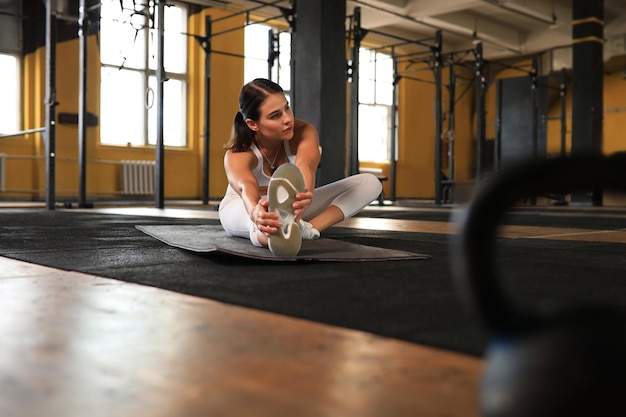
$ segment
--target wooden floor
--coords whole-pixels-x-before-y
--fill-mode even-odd
[[[0,393],[0,417],[59,416],[130,416],[134,417],[185,416],[428,416],[479,416],[477,397],[481,359],[344,329],[314,323],[134,284],[29,264],[0,257]],[[508,227],[501,232],[507,236],[626,242],[626,231],[586,230],[524,227]],[[455,231],[452,223],[357,218],[342,222],[341,227],[358,227],[447,234]],[[98,209],[107,213],[214,218],[218,213],[203,210],[137,208]]]

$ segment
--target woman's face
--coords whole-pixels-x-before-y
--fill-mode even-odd
[[[256,122],[248,118],[246,122],[250,129],[256,132],[257,136],[272,139],[289,140],[293,138],[294,130],[293,131],[294,121],[293,113],[285,96],[281,93],[276,93],[268,95],[259,108],[259,118]]]

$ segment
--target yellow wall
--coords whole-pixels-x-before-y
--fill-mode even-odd
[[[429,68],[408,73],[398,83],[398,149],[396,197],[432,199],[435,194],[435,122],[434,115],[435,87],[433,83],[410,80],[409,76],[432,82],[434,76]],[[204,91],[204,51],[194,38],[188,37],[188,148],[166,148],[165,153],[165,195],[166,199],[185,198],[201,199],[202,181]],[[211,198],[220,198],[227,186],[222,161],[224,152],[223,145],[229,137],[233,118],[238,107],[237,99],[243,80],[243,58],[214,53],[211,57],[210,142],[209,194]],[[8,173],[5,186],[12,191],[0,194],[0,198],[44,199],[46,186],[44,141],[41,134],[31,134],[23,137],[2,139],[0,152],[13,156],[7,163]],[[120,199],[120,165],[116,162],[124,159],[155,160],[155,147],[132,147],[103,145],[99,143],[99,127],[89,127],[87,135],[87,194],[90,199]],[[456,89],[455,180],[461,182],[471,181],[475,174],[475,91],[472,80],[459,78]],[[42,127],[45,123],[45,50],[41,48],[25,58],[23,64],[23,129]],[[622,137],[623,127],[626,123],[626,81],[620,72],[605,76],[605,118],[603,150],[607,153],[626,150],[626,142]],[[61,198],[76,198],[78,194],[78,130],[76,125],[58,124],[56,133],[57,170],[56,193]],[[57,113],[78,113],[78,39],[57,44]],[[88,111],[99,116],[99,99],[100,60],[95,36],[89,36]],[[243,29],[213,37],[213,50],[243,55]],[[560,114],[559,101],[551,103],[548,125],[548,154],[560,151],[560,121],[552,119]],[[233,13],[221,9],[209,9],[190,16],[188,33],[204,34],[205,15],[210,14],[213,20]],[[486,95],[486,138],[491,141],[495,135],[495,86],[492,81]],[[243,28],[245,15],[214,22],[213,34],[233,28]],[[567,146],[571,143],[571,85],[568,85],[567,108],[568,117]],[[494,74],[498,77],[522,76],[518,71],[507,70]],[[473,78],[473,68],[457,67],[457,73],[465,73],[465,78]],[[363,166],[381,167],[389,177],[389,164],[375,164],[364,161]],[[444,113],[449,99],[447,89],[443,88]],[[448,70],[444,69],[442,76],[445,85],[448,79]],[[384,185],[386,196],[391,192],[388,180]],[[521,61],[513,65],[528,65],[528,61]],[[447,172],[447,161],[443,160],[443,170]]]
[[[202,177],[204,142],[204,50],[194,38],[188,37],[188,146],[184,148],[165,148],[165,198],[199,198],[202,194]],[[243,59],[212,53],[211,60],[209,193],[213,198],[222,195],[227,185],[223,167],[223,146],[229,137],[233,118],[238,108],[237,99],[243,80]],[[0,198],[43,199],[46,187],[45,146],[43,134],[30,134],[25,136],[3,139],[0,152],[8,154],[6,188],[10,191],[0,194]],[[99,139],[99,127],[87,127],[87,195],[91,198],[121,198],[121,160],[156,160],[155,147],[134,147],[103,145]],[[23,130],[45,126],[45,48],[41,48],[34,53],[25,57],[23,65]],[[78,139],[78,125],[57,123],[55,131],[56,143],[56,195],[60,198],[77,197],[79,188]],[[79,77],[79,42],[75,40],[57,43],[56,90],[56,113],[78,113]],[[88,68],[87,111],[99,116],[100,96],[100,61],[96,36],[88,36]],[[213,49],[243,55],[243,30],[236,30],[213,38]],[[205,15],[215,19],[233,13],[218,9],[208,9],[189,18],[188,33],[205,34]],[[240,15],[213,23],[213,34],[244,26],[244,16]]]

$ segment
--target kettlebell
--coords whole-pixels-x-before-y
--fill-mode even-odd
[[[488,337],[479,395],[479,400],[483,415],[489,417],[587,417],[626,416],[626,316],[616,308],[598,305],[579,305],[546,309],[523,304],[498,276],[495,265],[496,230],[507,210],[524,199],[549,193],[609,189],[626,191],[626,153],[610,155],[583,155],[519,162],[501,171],[483,183],[467,206],[459,214],[457,232],[453,235],[451,245],[453,275],[458,292],[484,326]]]

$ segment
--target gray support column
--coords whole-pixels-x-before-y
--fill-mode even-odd
[[[318,130],[323,151],[318,186],[346,176],[346,123],[347,119],[346,100],[346,52],[345,29],[346,0],[296,0],[297,23],[294,52],[292,56],[294,68],[294,77],[292,81],[293,105],[296,117],[307,120],[314,124]]]
[[[604,9],[603,0],[573,0],[573,82],[572,154],[597,154],[602,152],[603,116],[603,55]],[[593,190],[572,193],[572,203],[594,205],[601,204],[601,193]]]

